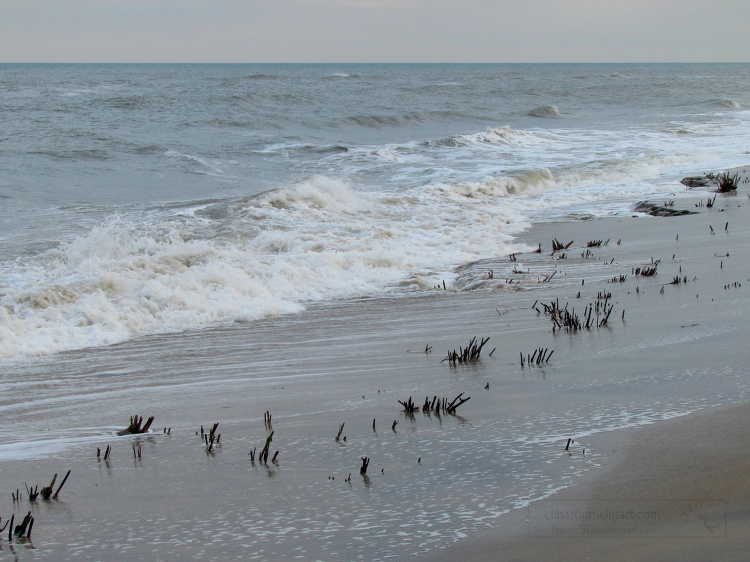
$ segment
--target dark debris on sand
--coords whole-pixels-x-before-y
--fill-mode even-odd
[[[691,214],[696,214],[696,212],[684,209],[676,209],[672,207],[668,207],[646,202],[647,201],[640,201],[636,205],[633,211],[648,214],[653,216],[666,217],[679,216]]]

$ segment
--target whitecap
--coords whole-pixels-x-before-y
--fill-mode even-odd
[[[543,105],[535,108],[529,111],[528,115],[536,117],[545,118],[558,118],[562,117],[557,107],[553,105]]]

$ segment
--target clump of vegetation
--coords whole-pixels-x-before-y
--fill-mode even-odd
[[[453,364],[460,363],[458,364],[473,362],[479,360],[480,354],[483,347],[489,340],[489,337],[483,339],[478,343],[476,337],[471,340],[466,348],[459,348],[459,351],[454,350],[451,352],[449,351],[447,356],[441,362],[447,361]],[[490,357],[495,350],[494,349],[490,353]]]
[[[609,242],[609,238],[607,240],[603,242],[602,240],[593,240],[588,242],[587,245],[588,248],[595,247],[607,246]]]
[[[724,193],[732,191],[736,191],[739,184],[739,174],[730,175],[729,172],[717,174],[713,180],[718,187],[718,191]]]

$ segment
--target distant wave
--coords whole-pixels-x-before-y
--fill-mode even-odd
[[[146,145],[144,146],[137,146],[132,149],[133,153],[141,155],[162,155],[166,152],[165,148],[155,145]]]
[[[379,157],[389,161],[396,162],[403,162],[404,160],[393,152],[384,149],[376,150],[376,153]]]
[[[89,150],[45,151],[33,151],[28,153],[31,154],[44,156],[60,160],[88,160],[93,161],[100,160],[108,160],[113,157],[106,151],[98,149],[87,149]]]
[[[661,129],[663,132],[671,134],[686,135],[696,134],[697,131],[693,129],[686,125],[676,125],[670,128]]]
[[[347,117],[341,120],[345,123],[357,125],[362,127],[375,128],[387,126],[391,126],[395,127],[418,123],[422,123],[434,121],[444,121],[461,115],[460,113],[449,111],[436,111],[423,113],[418,112],[400,115],[363,115]]]
[[[489,197],[494,198],[525,193],[539,193],[559,186],[549,168],[530,170],[511,176],[487,177],[480,181],[465,181],[452,184],[440,183],[430,187],[429,191],[460,196],[466,198],[472,199]]]
[[[200,165],[202,167],[208,169],[212,173],[219,175],[224,175],[223,170],[217,165],[202,158],[182,153],[172,150],[166,150],[163,154],[166,158]],[[207,171],[200,169],[193,170],[197,173],[205,174]]]
[[[340,73],[335,73],[324,77],[324,79],[331,80],[354,79],[362,79],[363,75],[358,73],[354,74]]]
[[[231,100],[231,102],[237,102],[250,103],[251,100],[245,95],[235,94],[233,94],[229,96],[229,100]]]
[[[288,154],[292,153],[313,154],[320,154],[322,155],[344,153],[349,151],[349,147],[337,144],[333,145],[284,144],[273,144],[255,152],[262,154],[281,153]]]
[[[121,96],[100,100],[102,99],[92,100],[91,105],[104,105],[110,108],[117,109],[135,110],[139,108],[143,105],[145,100],[142,95],[134,94],[136,95],[122,97]]]
[[[276,79],[277,77],[276,75],[260,73],[256,73],[243,77],[247,80],[267,80]]]
[[[467,135],[460,135],[441,141],[450,147],[450,140],[457,146],[482,145],[511,145],[523,142],[540,140],[532,133],[513,129],[507,126],[502,127],[491,128],[481,132]]]
[[[743,108],[741,104],[734,100],[729,98],[719,98],[721,99],[712,100],[706,103],[714,107],[733,109],[738,109]]]
[[[536,133],[513,129],[507,126],[502,127],[490,128],[484,131],[476,133],[464,135],[457,135],[450,137],[426,142],[421,144],[426,148],[448,148],[481,147],[500,145],[535,144],[544,141]]]
[[[536,117],[545,118],[560,118],[561,115],[557,107],[553,105],[543,105],[535,108],[529,111],[528,115]]]
[[[337,145],[329,145],[319,146],[309,145],[305,145],[300,148],[300,150],[306,152],[316,154],[333,154],[347,152],[348,150],[347,146]]]
[[[276,208],[299,208],[316,209],[339,212],[353,213],[370,210],[371,206],[367,199],[351,189],[348,185],[340,181],[332,180],[323,176],[316,176],[309,180],[295,184],[289,187],[280,188],[269,192],[262,197],[262,201]]]

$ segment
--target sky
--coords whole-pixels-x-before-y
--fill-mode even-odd
[[[239,0],[0,0],[0,62],[477,62],[750,62],[750,0]]]

